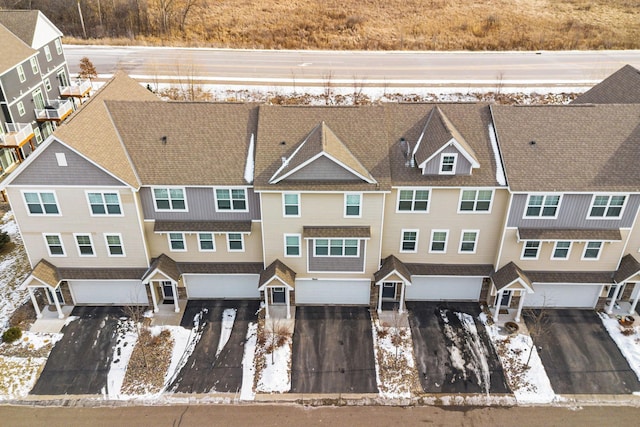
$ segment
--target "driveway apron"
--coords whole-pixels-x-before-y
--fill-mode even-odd
[[[179,393],[237,392],[241,389],[243,368],[242,364],[248,324],[257,321],[256,313],[259,308],[259,301],[251,300],[199,300],[188,302],[180,325],[191,329],[194,325],[194,317],[202,313],[198,331],[202,334],[193,351],[183,367],[167,389]],[[229,340],[218,356],[216,354],[221,334],[222,322],[222,316],[225,309],[237,309],[236,315],[231,334]]]
[[[426,393],[510,393],[499,359],[482,323],[478,319],[480,309],[478,303],[406,302],[409,313],[409,319],[412,335],[417,367],[422,387]]]
[[[116,340],[118,318],[124,315],[121,307],[75,307],[70,315],[80,317],[64,327],[62,331],[63,335],[62,339],[56,343],[50,354],[44,369],[30,394],[38,395],[89,394],[100,394],[106,391],[107,377],[110,367]]]
[[[296,319],[293,340],[293,347],[291,379],[292,383],[291,392],[298,393],[378,393],[376,379],[371,320],[368,307],[338,306],[297,306],[296,311]]]
[[[591,310],[553,310],[544,311],[545,320],[535,322],[531,313],[525,313],[524,318],[529,329],[535,329],[537,325],[543,324],[542,333],[534,336],[534,341],[554,391],[558,394],[627,394],[640,391],[640,384],[637,377],[606,330],[595,312]],[[537,309],[534,313],[541,313]]]

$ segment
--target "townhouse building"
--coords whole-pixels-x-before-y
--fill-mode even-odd
[[[74,98],[82,98],[88,94],[91,88],[89,81],[77,82],[71,81],[61,42],[62,33],[38,10],[0,10],[0,173],[5,171],[28,156],[74,109]]]
[[[405,301],[481,301],[498,315],[506,309],[519,315],[524,307],[611,307],[625,301],[632,312],[638,299],[640,233],[637,222],[640,193],[635,165],[640,137],[640,103],[518,107],[483,104],[388,104],[350,107],[282,106],[252,104],[163,102],[124,74],[119,73],[54,132],[48,140],[3,183],[20,229],[33,271],[22,285],[29,289],[38,311],[44,303],[60,308],[62,304],[141,304],[158,311],[160,303],[171,303],[178,312],[180,299],[247,298],[264,300],[267,315],[292,316],[296,305],[319,304],[369,305],[373,310],[405,310]]]

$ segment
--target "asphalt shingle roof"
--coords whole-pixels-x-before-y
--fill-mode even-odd
[[[622,258],[619,266],[617,270],[614,275],[614,279],[616,283],[620,283],[639,273],[640,271],[640,263],[632,254],[627,254]]]
[[[289,267],[277,258],[276,260],[269,265],[265,270],[261,272],[259,281],[258,286],[261,287],[266,284],[273,278],[275,277],[279,278],[282,282],[286,284],[292,288],[295,288],[295,282],[296,272]]]
[[[615,241],[621,241],[622,237],[619,229],[553,229],[531,228],[519,228],[518,232],[520,240],[592,240]]]
[[[37,53],[37,51],[33,49],[25,43],[8,29],[4,26],[0,24],[0,74],[2,74],[18,65]]]
[[[25,43],[26,45],[31,46],[34,38],[40,13],[38,10],[0,10],[0,24],[2,24]]]
[[[572,103],[577,104],[591,103],[596,104],[640,104],[640,70],[637,69],[630,65],[626,65],[575,99]]]

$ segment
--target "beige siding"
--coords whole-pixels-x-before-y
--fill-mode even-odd
[[[384,193],[362,193],[361,218],[344,218],[344,193],[302,193],[300,197],[301,205],[300,217],[284,217],[282,193],[262,193],[263,228],[265,249],[265,264],[268,265],[276,259],[280,259],[297,273],[297,278],[307,278],[311,277],[324,278],[371,278],[374,272],[379,269],[380,233]],[[369,226],[371,230],[371,238],[366,241],[364,273],[307,273],[307,261],[308,257],[307,246],[303,236],[303,226]],[[284,257],[284,234],[301,234],[301,257]]]
[[[215,242],[215,252],[208,251],[204,252],[199,250],[199,246],[197,233],[185,234],[186,247],[187,251],[171,251],[169,248],[168,238],[166,233],[156,233],[153,231],[154,227],[154,221],[145,221],[144,226],[151,257],[157,257],[163,253],[175,260],[181,262],[262,262],[262,253],[261,224],[253,221],[251,233],[244,235],[244,252],[229,252],[227,249],[227,239],[226,234],[214,234]]]
[[[499,244],[500,234],[503,225],[508,197],[507,190],[494,190],[493,202],[490,213],[458,213],[458,208],[461,189],[431,189],[428,213],[420,212],[396,212],[398,199],[398,190],[394,189],[387,199],[385,210],[384,234],[382,256],[395,255],[405,262],[414,263],[489,264],[493,264]],[[400,253],[402,229],[413,229],[418,230],[418,253]],[[462,230],[479,230],[479,234],[475,254],[459,253]],[[431,238],[431,231],[435,230],[449,230],[446,253],[429,253]]]
[[[542,242],[540,252],[537,260],[522,260],[521,256],[523,249],[524,242],[517,242],[517,230],[510,228],[505,231],[505,238],[500,261],[497,269],[513,260],[522,270],[553,271],[612,271],[618,269],[618,264],[622,254],[623,247],[629,231],[627,230],[621,230],[622,238],[621,242],[604,243],[598,260],[581,260],[585,246],[585,242],[573,242],[568,260],[552,260],[551,258],[554,246],[554,242]]]
[[[59,267],[107,267],[116,265],[120,267],[146,267],[148,263],[144,247],[144,240],[141,232],[138,213],[134,201],[134,195],[129,188],[91,188],[90,191],[119,191],[123,216],[91,216],[85,189],[69,187],[51,189],[47,188],[21,188],[28,191],[55,191],[61,216],[41,215],[29,215],[20,188],[11,187],[7,189],[14,214],[17,220],[31,261],[34,265],[42,259],[46,259]],[[103,233],[121,233],[126,257],[109,257]],[[42,233],[61,234],[66,256],[62,257],[50,257]],[[79,257],[73,233],[91,234],[95,255],[91,257]]]

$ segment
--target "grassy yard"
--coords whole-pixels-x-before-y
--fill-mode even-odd
[[[90,43],[204,46],[239,48],[294,49],[419,50],[559,50],[582,49],[640,49],[640,0],[488,0],[484,1],[456,0],[266,0],[259,1],[239,0],[215,0],[189,14],[184,31],[177,30],[163,38],[141,37],[136,40],[106,38]],[[67,42],[87,42],[67,38]]]

